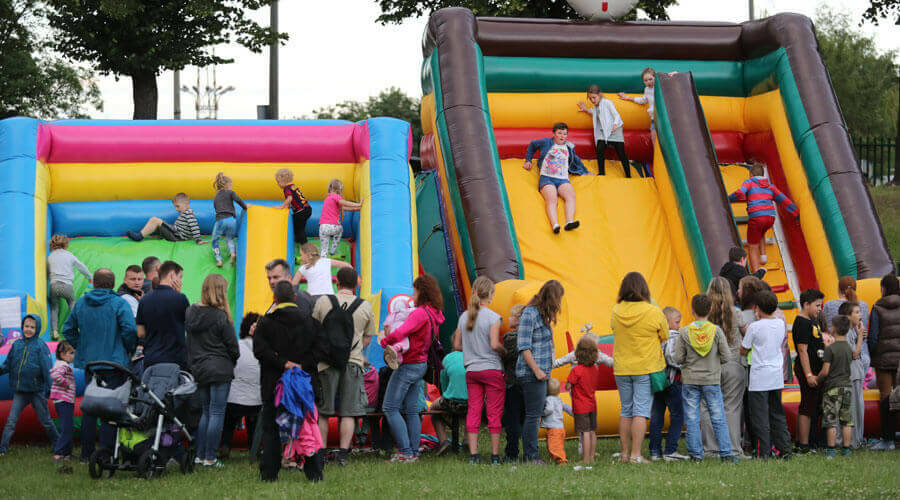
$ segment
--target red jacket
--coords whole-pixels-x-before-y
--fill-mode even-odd
[[[442,312],[427,304],[424,306],[416,307],[410,314],[405,322],[380,341],[382,347],[396,343],[405,338],[409,338],[409,349],[403,355],[402,364],[423,363],[427,361],[427,352],[433,336],[438,335],[437,329],[444,320]]]

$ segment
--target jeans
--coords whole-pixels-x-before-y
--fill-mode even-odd
[[[197,432],[197,456],[203,460],[215,460],[224,422],[224,418],[230,386],[230,382],[198,386],[202,402],[202,414]]]
[[[504,406],[503,422],[506,432],[506,443],[505,453],[507,457],[514,459],[518,458],[519,454],[519,443],[522,437],[524,418],[524,398],[522,385],[516,382],[506,388],[506,392]]]
[[[51,330],[55,332],[59,330],[59,302],[61,298],[66,301],[69,312],[71,312],[75,299],[73,287],[72,283],[65,283],[58,281],[51,281],[49,289],[49,297],[51,317]]]
[[[649,429],[649,449],[652,456],[668,455],[676,452],[684,423],[684,416],[682,398],[682,385],[680,381],[675,381],[666,389],[653,395],[653,399]],[[666,438],[665,453],[662,452],[662,430],[664,422],[665,411],[668,406],[670,416],[670,423]]]
[[[417,456],[421,434],[421,419],[419,413],[419,399],[424,389],[423,380],[426,370],[426,363],[401,364],[392,374],[387,385],[382,408],[400,452],[406,456]]]
[[[649,374],[643,374],[641,375],[616,375],[615,378],[620,398],[621,404],[620,417],[624,418],[641,417],[649,419],[651,416],[651,409],[653,397]]]
[[[83,416],[81,428],[81,458],[86,460],[90,458],[95,449],[95,443],[97,431],[97,423],[98,419],[94,417]],[[116,433],[115,427],[105,422],[100,422],[100,446],[112,451],[115,445]],[[97,371],[100,378],[108,388],[115,388],[120,386],[125,383],[125,376],[119,373],[108,370]],[[86,381],[90,379],[91,375],[88,373],[85,374]]]
[[[719,448],[719,457],[729,457],[733,455],[728,427],[725,418],[724,405],[720,385],[702,385],[684,384],[683,389],[683,395],[686,425],[686,442],[688,451],[691,457],[700,458],[704,456],[700,426],[700,407],[702,399],[708,410]]]
[[[73,444],[73,424],[74,404],[63,401],[58,401],[54,403],[59,421],[59,437],[55,443],[54,451],[54,455],[64,456],[68,456],[72,454]]]
[[[532,376],[517,379],[522,386],[525,414],[522,433],[523,449],[523,460],[528,461],[539,459],[538,442],[539,421],[543,411],[547,393],[547,380],[539,381]]]
[[[56,443],[59,438],[59,434],[50,417],[49,411],[46,398],[42,392],[14,392],[9,414],[6,421],[0,441],[0,453],[6,453],[20,414],[26,406],[31,405],[36,415],[39,422],[44,428],[47,435],[51,443]]]
[[[237,233],[237,222],[235,217],[229,217],[224,219],[216,220],[213,227],[211,242],[212,249],[217,260],[221,260],[221,257],[219,241],[220,237],[226,237],[227,243],[231,256],[235,257],[235,237]]]

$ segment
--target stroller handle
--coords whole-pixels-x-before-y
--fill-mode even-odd
[[[94,361],[86,364],[85,367],[85,371],[91,371],[96,368],[110,368],[128,376],[134,383],[140,384],[140,379],[131,372],[132,371],[121,364],[109,361]]]

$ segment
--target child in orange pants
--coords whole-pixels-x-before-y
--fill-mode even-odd
[[[558,464],[563,465],[568,463],[564,447],[566,434],[563,422],[563,411],[572,415],[572,411],[571,406],[564,404],[559,397],[560,387],[560,382],[556,379],[551,378],[548,382],[548,392],[542,417],[540,426],[546,430],[547,445],[548,451],[552,459]]]

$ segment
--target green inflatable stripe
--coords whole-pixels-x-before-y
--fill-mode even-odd
[[[784,106],[795,145],[800,156],[810,190],[823,223],[826,236],[839,276],[848,276],[857,277],[857,261],[850,237],[819,149],[811,129],[788,58],[783,52],[776,66],[775,77],[779,85]]]
[[[153,237],[146,238],[140,242],[135,242],[123,237],[81,237],[71,239],[68,250],[78,257],[92,272],[99,268],[110,268],[116,276],[116,289],[123,281],[126,267],[133,264],[140,265],[144,258],[152,255],[158,257],[161,261],[172,260],[179,263],[184,269],[182,291],[192,304],[199,302],[202,283],[208,274],[215,273],[223,275],[229,283],[228,295],[229,305],[234,311],[235,289],[235,266],[227,264],[227,245],[221,245],[226,264],[221,268],[216,267],[215,260],[209,244],[198,245],[192,241],[171,242]],[[73,284],[75,296],[79,297],[88,290],[87,280],[77,272]],[[60,312],[60,325],[68,314],[63,300]]]
[[[518,57],[486,56],[484,60],[486,85],[489,92],[584,92],[592,83],[607,91],[642,93],[644,88],[640,74],[646,67],[652,67],[658,72],[692,72],[700,95],[744,96],[743,77],[743,61],[716,61],[641,59],[606,59]]]
[[[512,216],[507,192],[506,190],[495,137],[488,105],[487,90],[484,67],[484,59],[480,47],[476,42],[475,47],[477,54],[477,68],[481,91],[482,108],[484,111],[484,118],[487,126],[486,135],[491,147],[492,155],[492,164],[498,184],[501,200],[508,226],[518,268],[519,279],[524,279],[524,266]]]
[[[679,209],[693,259],[696,274],[701,281],[700,288],[705,290],[713,276],[697,218],[694,209],[683,168],[674,137],[674,133],[668,115],[665,102],[657,81],[655,88],[655,115],[660,146],[672,184],[678,200]]]
[[[444,115],[443,102],[441,93],[439,59],[437,55],[437,50],[435,46],[430,57],[431,63],[431,79],[434,91],[435,112],[437,129],[435,132],[438,139],[440,141],[445,170],[448,180],[448,188],[461,242],[464,262],[469,276],[474,277],[476,273],[471,241],[466,224],[452,158],[449,136]]]

